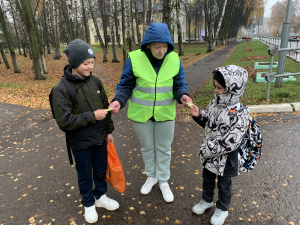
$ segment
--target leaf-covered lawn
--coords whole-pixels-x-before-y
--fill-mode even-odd
[[[46,54],[45,58],[48,74],[44,74],[48,79],[41,81],[34,80],[34,72],[32,68],[32,63],[29,57],[20,56],[17,52],[17,60],[21,73],[14,73],[11,58],[9,53],[5,53],[11,68],[7,70],[2,59],[0,65],[0,102],[28,106],[34,109],[48,109],[50,108],[48,100],[48,96],[52,87],[58,82],[63,74],[63,68],[68,63],[67,58],[63,52],[61,52],[61,59],[55,61],[52,54]],[[122,50],[118,48],[117,55],[119,63],[111,63],[112,55],[110,49],[108,55],[108,62],[104,63],[102,61],[102,53],[99,48],[93,47],[96,55],[95,65],[93,74],[97,75],[102,81],[106,89],[109,100],[114,96],[116,89],[116,84],[120,81],[123,65],[123,61]],[[184,47],[185,55],[181,57],[184,67],[189,65],[195,62],[201,58],[207,55],[206,50],[206,46],[203,44],[186,44]],[[217,46],[217,50],[225,46]]]

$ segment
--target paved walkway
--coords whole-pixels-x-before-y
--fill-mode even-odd
[[[0,225],[36,224],[79,225],[86,224],[83,215],[84,211],[80,201],[75,168],[69,165],[63,132],[59,130],[55,122],[52,118],[49,110],[33,110],[26,107],[0,103],[0,131],[1,135],[0,148]],[[160,224],[207,225],[214,210],[208,210],[204,215],[198,216],[192,213],[191,208],[200,200],[202,188],[201,174],[202,170],[198,160],[199,146],[203,137],[203,130],[188,117],[176,119],[175,135],[172,147],[171,177],[169,182],[175,197],[174,203],[167,204],[163,200],[157,184],[148,196],[140,195],[140,189],[146,178],[143,172],[143,164],[140,152],[140,146],[132,125],[126,116],[126,109],[122,109],[118,114],[113,116],[115,127],[114,135],[116,147],[124,168],[126,179],[126,190],[122,195],[109,186],[107,195],[120,202],[120,208],[116,211],[110,212],[103,209],[97,209],[99,216],[99,224],[113,225],[134,224],[149,225]],[[297,167],[292,165],[299,165],[298,151],[299,147],[299,115],[288,114],[286,118],[280,115],[280,124],[277,118],[257,119],[262,125],[265,134],[264,151],[264,158],[257,167],[255,173],[243,174],[233,180],[233,196],[229,216],[226,220],[226,224],[234,225],[245,224],[278,224],[299,223],[299,185],[300,175]],[[189,92],[196,92],[201,82],[205,81],[215,67],[220,66],[227,58],[237,43],[233,43],[186,68],[186,72]]]

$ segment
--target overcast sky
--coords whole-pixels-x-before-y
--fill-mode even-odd
[[[265,17],[270,17],[271,13],[271,9],[274,4],[280,1],[281,0],[267,0],[267,2],[265,6],[264,18]]]

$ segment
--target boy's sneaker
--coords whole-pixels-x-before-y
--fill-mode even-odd
[[[94,223],[98,221],[98,215],[96,211],[95,205],[88,207],[84,207],[85,211],[85,220],[89,223]]]
[[[152,189],[152,188],[157,182],[157,178],[155,177],[148,177],[145,183],[142,187],[141,190],[141,194],[145,195],[149,194]]]
[[[212,217],[211,218],[210,223],[213,225],[223,225],[224,222],[228,215],[228,211],[223,211],[220,209],[216,208],[214,213]]]
[[[95,206],[98,207],[102,207],[106,209],[111,211],[115,210],[119,208],[119,203],[116,201],[108,197],[105,194],[100,197],[100,198],[95,201]]]
[[[213,202],[209,203],[202,199],[201,201],[192,208],[192,210],[194,213],[199,215],[204,213],[205,210],[212,207],[213,206]]]
[[[173,202],[174,198],[172,191],[171,191],[168,183],[166,182],[159,185],[159,186],[163,196],[163,199],[167,202]]]

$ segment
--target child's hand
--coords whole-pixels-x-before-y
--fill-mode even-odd
[[[200,115],[200,111],[198,107],[197,106],[193,104],[193,105],[190,106],[189,112],[191,116],[198,117]]]
[[[108,113],[106,109],[99,109],[95,111],[94,112],[96,120],[103,120],[106,116]]]
[[[113,134],[108,134],[107,137],[107,142],[108,144],[111,140],[112,143],[114,143],[114,139],[112,135]]]

